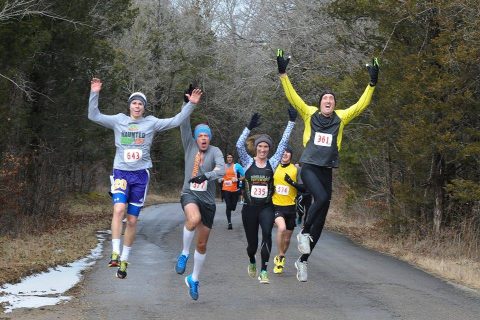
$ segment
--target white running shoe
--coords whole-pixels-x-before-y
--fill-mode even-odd
[[[306,282],[308,277],[307,268],[307,261],[302,262],[301,263],[300,258],[295,262],[295,266],[297,270],[297,280],[301,282]]]
[[[310,245],[310,241],[311,243],[312,239],[308,233],[302,234],[301,232],[297,234],[298,248],[299,252],[303,254],[310,254],[311,252]]]

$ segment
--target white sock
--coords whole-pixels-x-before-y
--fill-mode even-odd
[[[132,247],[123,246],[122,255],[121,253],[120,261],[128,261],[129,255],[131,248]]]
[[[111,240],[112,244],[112,252],[116,252],[116,253],[120,254],[120,248],[121,240],[119,239],[113,239]]]
[[[198,281],[198,277],[201,270],[206,257],[206,253],[202,254],[195,250],[194,255],[194,263],[192,275],[192,280],[194,281]]]
[[[184,225],[183,234],[183,246],[182,255],[189,256],[189,250],[193,239],[195,234],[195,231],[189,231]]]

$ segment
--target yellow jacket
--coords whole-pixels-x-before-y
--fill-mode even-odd
[[[317,112],[319,112],[319,108],[314,106],[308,106],[296,92],[286,74],[279,76],[286,96],[291,105],[298,111],[305,123],[305,128],[303,136],[303,145],[306,146],[308,141],[309,141],[312,133],[311,124],[311,117]],[[339,110],[335,109],[334,111],[341,120],[339,131],[338,130],[337,145],[338,151],[340,151],[344,126],[348,124],[352,119],[356,117],[370,104],[375,87],[368,85],[361,97],[355,104],[344,110]]]

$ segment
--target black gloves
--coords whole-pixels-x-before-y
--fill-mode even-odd
[[[295,182],[294,182],[288,174],[287,172],[285,175],[285,176],[284,180],[288,183],[292,185],[294,185]]]
[[[284,179],[287,183],[291,185],[295,188],[300,192],[302,193],[306,192],[306,190],[304,186],[299,184],[292,179],[288,174],[289,173],[286,173]]]
[[[372,65],[368,64],[367,65],[367,69],[369,73],[370,77],[370,84],[371,86],[375,86],[378,80],[379,66],[378,58],[373,58],[372,61]]]
[[[187,94],[190,95],[191,95],[193,90],[194,90],[194,88],[192,84],[190,84],[187,90],[184,91],[184,96],[183,96],[185,104],[186,103],[190,102],[189,101],[189,97],[188,99]]]
[[[282,74],[286,73],[286,69],[288,65],[290,58],[291,57],[284,58],[284,51],[281,49],[277,49],[277,64],[279,73]]]
[[[251,118],[249,124],[247,126],[248,129],[251,130],[256,127],[258,127],[261,123],[259,122],[260,116],[258,113],[254,113]]]
[[[200,184],[205,181],[209,179],[204,175],[206,174],[202,174],[202,175],[194,177],[188,181],[190,182],[188,183],[193,183]]]
[[[295,122],[296,119],[298,114],[297,110],[295,108],[291,106],[289,106],[288,111],[289,116],[289,120],[292,122]]]

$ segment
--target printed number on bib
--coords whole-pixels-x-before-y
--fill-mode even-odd
[[[330,147],[332,143],[332,134],[318,132],[315,133],[314,144],[316,145]]]
[[[289,186],[281,185],[276,185],[276,193],[280,195],[288,195],[289,193]]]
[[[128,150],[124,150],[124,161],[128,163],[131,162],[135,162],[142,159],[143,151],[140,149],[126,149]]]
[[[266,198],[268,194],[268,186],[260,185],[253,185],[251,188],[251,196],[255,198]]]
[[[225,180],[224,183],[224,185],[228,187],[233,185],[233,182],[230,180]]]
[[[194,183],[190,183],[190,190],[195,191],[206,191],[207,189],[207,187],[208,181],[205,181],[200,184]]]

